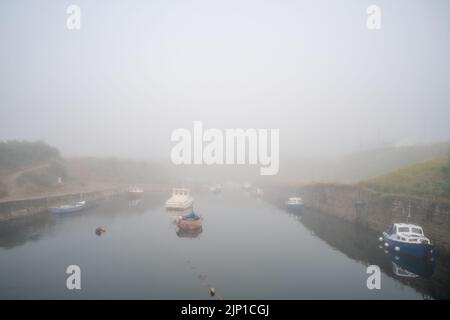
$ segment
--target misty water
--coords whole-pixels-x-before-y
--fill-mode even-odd
[[[387,254],[379,246],[376,234],[311,211],[305,211],[303,216],[293,215],[263,200],[254,198],[241,189],[226,189],[218,196],[207,191],[194,192],[196,212],[204,218],[202,230],[192,234],[179,232],[173,223],[171,214],[165,211],[164,202],[170,194],[152,195],[137,204],[130,203],[125,199],[116,199],[78,213],[63,215],[48,215],[0,224],[0,298],[55,298],[70,299],[95,298],[180,299],[313,299],[317,298],[360,299],[404,299],[449,298],[448,263],[438,260],[435,266],[426,269],[425,275],[414,278],[395,275],[393,262],[405,266],[401,261]],[[67,290],[66,285],[66,267],[77,264],[81,269],[81,290]],[[379,265],[382,271],[380,290],[368,290],[366,269],[369,264]],[[100,236],[95,234],[95,229],[102,225],[107,231]],[[217,288],[217,295],[212,298],[207,290],[211,287]]]

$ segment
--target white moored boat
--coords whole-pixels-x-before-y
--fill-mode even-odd
[[[302,198],[298,197],[290,197],[285,203],[288,210],[292,210],[294,211],[301,210],[303,207],[303,202]]]
[[[222,188],[221,184],[215,184],[215,185],[210,187],[210,191],[214,193],[214,194],[218,194],[221,193],[222,189]]]
[[[185,188],[174,188],[172,192],[172,196],[167,200],[165,205],[167,210],[183,210],[189,208],[193,206],[193,202],[194,200],[190,194],[190,193],[189,189]]]

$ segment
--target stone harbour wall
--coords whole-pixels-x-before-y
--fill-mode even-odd
[[[351,222],[364,225],[380,233],[388,228],[394,222],[408,222],[421,225],[425,233],[440,250],[450,253],[450,203],[429,199],[398,195],[380,193],[358,185],[330,184],[313,184],[300,187],[297,192],[303,199],[306,206]]]
[[[0,202],[0,222],[15,219],[22,218],[38,214],[43,214],[47,213],[49,207],[56,206],[82,200],[87,200],[87,206],[94,205],[101,201],[126,194],[124,188],[115,188],[113,189],[91,191],[79,193],[55,195],[32,198],[14,200],[12,201]]]

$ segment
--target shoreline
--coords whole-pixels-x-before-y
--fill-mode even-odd
[[[436,199],[423,198],[406,195],[384,193],[367,188],[359,184],[315,183],[296,187],[281,185],[268,185],[266,194],[270,194],[267,200],[278,206],[283,206],[286,199],[292,195],[293,190],[303,199],[305,206],[331,216],[359,225],[364,226],[378,233],[384,232],[393,222],[408,222],[420,225],[424,228],[425,234],[429,237],[439,250],[445,254],[450,254],[450,236],[448,232],[450,228],[450,203]]]
[[[0,199],[0,222],[12,220],[39,214],[47,213],[49,207],[61,205],[70,202],[80,201],[80,198],[87,201],[89,206],[94,205],[99,202],[122,196],[125,197],[129,186],[119,185],[109,187],[85,190],[78,190],[75,192],[51,193],[25,197],[5,199]],[[139,186],[143,187],[146,193],[162,191],[166,191],[167,187],[162,185],[152,184],[143,184]]]
[[[113,187],[97,190],[88,190],[90,191],[83,190],[78,192],[43,195],[10,200],[0,200],[0,222],[27,217],[39,214],[47,213],[49,207],[63,204],[69,202],[78,201],[82,198],[92,204],[126,194],[126,189],[122,187]]]

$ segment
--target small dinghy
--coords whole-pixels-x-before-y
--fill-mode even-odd
[[[384,241],[384,246],[388,249],[392,250],[399,254],[403,254],[419,258],[433,258],[435,253],[434,247],[429,239],[425,236],[422,228],[418,225],[402,223],[394,223],[387,231],[383,232],[383,237],[380,237],[380,241]]]
[[[69,213],[78,212],[84,209],[86,205],[86,201],[82,201],[72,204],[68,205],[64,205],[56,207],[51,207],[48,209],[50,213],[54,213],[59,214]]]
[[[254,198],[259,199],[263,198],[264,194],[264,191],[260,188],[255,188],[253,192],[253,194]]]
[[[199,228],[203,227],[202,226],[203,219],[199,216],[193,212],[189,213],[180,217],[177,223],[177,226],[182,229],[186,229],[191,230]]]
[[[215,184],[214,186],[210,187],[210,191],[215,194],[220,194],[222,190],[222,186],[219,184]]]

